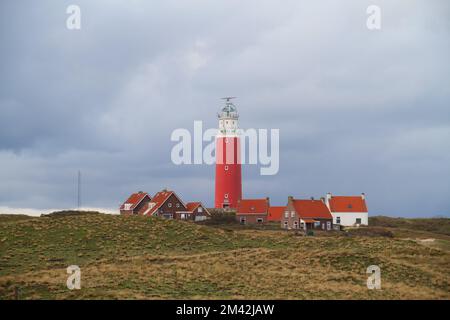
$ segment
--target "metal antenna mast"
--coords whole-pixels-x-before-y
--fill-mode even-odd
[[[79,169],[78,174],[78,200],[77,198],[78,209],[82,208],[81,207],[81,172]]]
[[[236,97],[222,97],[224,98],[220,98],[227,101],[228,102],[232,99],[238,98]]]

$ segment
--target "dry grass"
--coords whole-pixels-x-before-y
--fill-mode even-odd
[[[181,222],[135,217],[97,215],[59,218],[43,218],[0,223],[0,299],[12,299],[15,286],[20,288],[20,298],[27,299],[222,299],[428,299],[450,299],[449,276],[450,255],[447,247],[418,241],[372,235],[368,237],[361,235],[343,236],[334,232],[331,236],[299,237],[282,231],[260,230],[225,230]],[[71,291],[66,288],[66,267],[71,264],[80,265],[82,274],[82,289]],[[372,264],[380,265],[382,274],[382,290],[368,290],[366,286],[366,267]]]

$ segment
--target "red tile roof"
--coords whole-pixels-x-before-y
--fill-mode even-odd
[[[148,193],[139,191],[141,192],[138,192],[134,193],[120,206],[120,210],[124,210],[125,204],[131,204],[130,210],[134,209],[143,199],[147,196],[151,199],[150,195]]]
[[[281,221],[281,219],[285,210],[286,207],[282,206],[270,206],[268,212],[268,221]]]
[[[265,199],[242,199],[238,202],[237,215],[242,214],[267,214],[268,212],[269,203],[268,199],[264,198]]]
[[[210,216],[211,215],[209,211],[205,208],[201,202],[190,202],[186,204],[186,206],[187,210],[185,211],[193,212],[197,207],[201,206],[206,214]]]
[[[302,218],[312,218],[333,219],[330,211],[323,201],[319,200],[306,200],[294,199],[293,202],[294,207],[301,219]]]
[[[329,202],[331,212],[367,212],[367,208],[365,200],[362,196],[332,196]]]
[[[186,204],[187,211],[191,211],[190,212],[194,211],[197,207],[201,205],[201,203],[199,202],[190,202]]]

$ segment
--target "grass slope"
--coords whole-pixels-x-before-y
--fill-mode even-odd
[[[0,219],[0,299],[14,298],[14,288],[19,288],[19,298],[24,299],[132,299],[197,298],[206,299],[229,298],[292,299],[449,299],[450,254],[445,246],[423,245],[415,239],[407,239],[373,235],[369,237],[350,233],[346,236],[336,233],[319,234],[314,237],[303,237],[279,230],[259,230],[202,226],[187,222],[174,221],[145,217],[128,217],[98,214],[64,215],[26,219]],[[380,265],[382,274],[382,290],[368,290],[366,286],[366,267],[372,264]],[[66,288],[66,267],[74,264],[80,266],[82,275],[82,289],[71,291]],[[439,233],[443,242],[449,240],[445,233]]]

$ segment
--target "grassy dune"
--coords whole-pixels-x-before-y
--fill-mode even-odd
[[[191,223],[144,217],[127,217],[96,214],[33,218],[0,217],[0,299],[13,299],[15,288],[19,288],[19,299],[140,299],[188,298],[215,299],[219,298],[306,299],[449,299],[450,295],[449,219],[443,219],[447,229],[416,230],[411,226],[386,226],[380,225],[360,231],[351,230],[347,233],[319,233],[312,237],[304,237],[280,230],[263,230],[234,227],[223,229],[219,227],[202,226]],[[382,273],[382,290],[368,290],[366,286],[366,267],[373,264],[379,265]],[[66,267],[73,264],[80,266],[82,274],[82,289],[70,291],[66,287]],[[379,229],[386,231],[394,230],[390,236]],[[417,232],[425,232],[424,236],[416,237]]]

